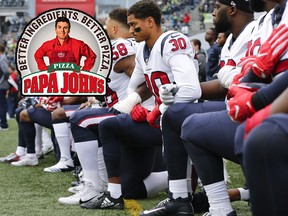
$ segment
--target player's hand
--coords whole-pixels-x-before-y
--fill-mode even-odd
[[[47,97],[40,97],[39,100],[39,104],[42,106],[46,106],[49,98]]]
[[[55,102],[56,101],[58,100],[56,98],[55,101],[54,100],[55,97],[40,97],[39,100],[39,102],[43,108],[50,112],[51,112],[60,107],[61,107],[61,102]]]
[[[147,118],[146,119],[150,126],[151,126],[155,128],[160,128],[160,121],[161,113],[159,109],[159,105],[156,105],[152,111],[147,114]]]
[[[134,121],[138,122],[142,122],[146,121],[147,115],[148,114],[148,110],[139,104],[138,104],[135,106],[134,107],[131,112],[131,116]]]
[[[64,99],[64,97],[62,96],[59,96],[55,97],[49,97],[47,101],[47,104],[60,103],[61,105]]]
[[[162,102],[163,103],[169,105],[173,103],[174,103],[175,97],[176,92],[177,94],[178,89],[177,85],[172,83],[168,83],[170,84],[165,84],[161,86],[160,85],[159,91],[159,95],[160,99]]]
[[[242,58],[237,65],[237,66],[241,67],[241,72],[239,74],[235,75],[233,79],[232,84],[239,84],[242,78],[248,74],[251,70],[251,66],[253,65],[256,58],[256,56],[249,56]]]
[[[264,121],[270,114],[271,104],[258,111],[251,117],[246,120],[245,130],[244,139],[246,139],[246,138],[252,129],[254,128]]]
[[[130,114],[130,113],[135,105],[139,103],[141,103],[141,98],[138,93],[134,92],[130,94],[126,97],[126,98],[121,101],[120,101],[113,105],[113,109],[109,109],[114,112],[113,113],[117,114],[122,113]]]
[[[256,91],[256,89],[244,84],[232,85],[229,89],[229,93],[228,93],[230,98],[228,101],[228,113],[230,117],[233,121],[237,121],[242,122],[247,118],[250,117],[256,112],[252,104],[251,100],[253,95]]]
[[[23,109],[28,109],[32,104],[32,99],[30,97],[26,97],[20,101],[19,104],[19,105],[23,107]]]
[[[258,55],[251,67],[252,70],[255,75],[261,78],[266,78],[273,74],[274,69],[279,61],[282,55],[287,51],[288,47],[288,26],[287,28],[285,24],[283,24],[278,27],[274,29],[269,37],[265,42],[260,48]]]

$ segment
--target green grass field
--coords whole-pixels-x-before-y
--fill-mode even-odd
[[[33,167],[14,167],[9,164],[0,163],[0,216],[87,216],[96,215],[94,216],[107,215],[115,216],[122,215],[138,215],[142,209],[148,209],[153,207],[160,201],[166,197],[164,192],[152,198],[144,200],[125,200],[126,208],[124,211],[110,210],[92,210],[82,209],[78,206],[68,206],[59,204],[57,200],[59,197],[71,195],[67,190],[71,182],[75,180],[71,173],[44,173],[43,168],[53,165],[56,161],[52,152],[50,155],[46,155],[44,159],[40,161],[39,166]],[[0,131],[0,157],[4,156],[16,150],[17,142],[17,136],[18,128],[15,120],[9,120],[9,131]],[[241,187],[243,184],[243,176],[240,167],[228,161],[228,171],[231,178],[231,183],[228,187]],[[251,216],[248,204],[242,201],[232,203],[239,216]]]

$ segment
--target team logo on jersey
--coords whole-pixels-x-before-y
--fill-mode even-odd
[[[52,10],[46,11],[30,21],[25,28],[18,41],[16,52],[16,62],[19,73],[20,71],[22,82],[22,94],[26,96],[52,96],[63,95],[67,96],[78,95],[106,95],[106,84],[112,65],[112,49],[110,41],[102,25],[96,20],[89,15],[81,11],[69,8],[58,8]],[[66,22],[68,18],[69,22]]]

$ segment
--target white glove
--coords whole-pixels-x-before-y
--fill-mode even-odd
[[[126,98],[113,105],[113,112],[116,113],[123,113],[130,114],[130,113],[135,105],[142,102],[141,98],[139,94],[135,92],[132,92],[134,93],[129,94]]]
[[[159,111],[161,112],[162,116],[167,109],[168,109],[169,105],[163,104],[163,102],[159,107]]]
[[[172,83],[168,83],[170,84],[167,84],[160,86],[159,91],[160,101],[161,99],[162,103],[166,104],[167,105],[174,103],[175,97],[176,92],[177,94],[178,89],[177,85]]]

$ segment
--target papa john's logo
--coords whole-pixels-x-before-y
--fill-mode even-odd
[[[63,95],[67,96],[78,95],[106,95],[106,83],[111,69],[112,61],[112,50],[110,41],[102,25],[96,20],[89,15],[81,11],[69,8],[58,8],[44,12],[31,21],[25,28],[18,42],[16,52],[16,59],[17,67],[21,74],[22,82],[22,94],[25,96],[39,96],[43,95],[52,96]]]

